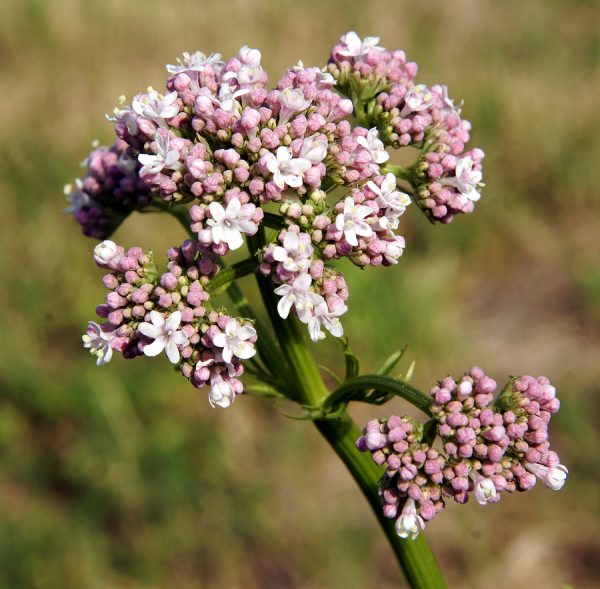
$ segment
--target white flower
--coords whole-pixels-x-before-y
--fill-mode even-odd
[[[401,514],[396,521],[395,525],[396,531],[401,538],[408,538],[415,539],[418,535],[425,527],[424,520],[417,513],[414,500],[409,497],[406,502]]]
[[[305,98],[303,90],[299,88],[288,87],[281,91],[278,96],[278,100],[280,104],[279,121],[280,125],[286,123],[293,114],[306,110],[313,100]]]
[[[114,336],[113,334],[104,332],[100,326],[94,322],[88,322],[87,332],[82,337],[84,348],[89,349],[91,354],[97,357],[97,366],[101,366],[108,363],[111,359],[113,354],[113,350],[110,344]]]
[[[243,210],[240,200],[234,197],[229,202],[225,208],[219,203],[215,202],[209,203],[209,211],[212,218],[207,220],[207,225],[211,227],[211,235],[212,239],[215,244],[226,243],[230,249],[235,250],[243,245],[243,240],[242,233],[253,235],[258,229],[257,225],[250,218],[249,213]]]
[[[321,163],[326,157],[328,149],[328,142],[326,136],[321,134],[317,134],[304,138],[300,153],[300,157],[308,160],[313,164]]]
[[[153,343],[144,347],[143,351],[146,356],[156,356],[165,350],[170,361],[175,364],[180,360],[180,355],[178,346],[186,346],[189,342],[188,338],[184,332],[177,329],[181,322],[182,315],[180,311],[176,311],[169,315],[165,322],[163,315],[154,310],[150,312],[151,323],[141,323],[138,327],[138,331],[142,334],[150,338],[155,339]]]
[[[324,301],[322,296],[310,290],[312,279],[308,273],[300,273],[291,284],[284,284],[278,287],[274,290],[275,294],[282,297],[278,303],[277,309],[280,316],[286,320],[293,305],[299,318],[303,323],[308,323],[312,315],[312,309],[317,305]]]
[[[225,83],[220,86],[218,97],[211,97],[212,102],[218,105],[220,109],[231,114],[237,115],[237,117],[241,116],[242,108],[242,104],[236,99],[250,92],[250,89],[244,89],[234,90],[229,84]]]
[[[105,240],[95,246],[94,251],[93,257],[97,264],[102,265],[109,264],[118,254],[118,247],[116,243],[110,240]]]
[[[430,89],[425,84],[419,84],[408,90],[404,98],[405,106],[401,111],[400,116],[405,116],[411,112],[419,112],[427,109],[431,107],[433,103],[433,95]]]
[[[384,51],[384,48],[377,45],[379,42],[379,37],[365,37],[363,41],[353,30],[340,38],[341,43],[346,47],[343,49],[339,49],[338,54],[349,57],[358,57],[364,55],[373,50],[378,51]]]
[[[172,92],[164,96],[149,87],[147,94],[139,94],[135,96],[132,102],[132,109],[139,115],[153,120],[163,125],[166,119],[176,116],[179,112],[178,96],[177,92]]]
[[[478,479],[474,487],[474,496],[477,502],[481,505],[485,505],[493,501],[497,496],[497,491],[493,482],[490,478],[486,478],[482,476],[477,476]]]
[[[385,149],[383,142],[378,138],[378,132],[376,128],[373,128],[368,131],[367,137],[361,136],[357,137],[357,142],[370,153],[372,161],[378,164],[384,163],[389,159],[389,155]]]
[[[377,195],[376,202],[381,209],[385,209],[384,216],[379,222],[383,229],[397,229],[399,222],[398,218],[405,212],[406,208],[411,202],[409,195],[403,192],[396,190],[396,177],[391,173],[386,175],[380,187],[379,187],[372,181],[367,182],[367,186],[373,193]]]
[[[372,214],[373,210],[368,207],[360,205],[356,205],[352,197],[348,196],[344,202],[343,213],[339,213],[336,218],[335,225],[338,230],[342,231],[347,242],[352,246],[358,246],[357,236],[370,237],[373,232],[372,227],[364,219]]]
[[[222,70],[225,64],[221,59],[221,54],[216,53],[208,55],[208,56],[198,50],[192,54],[184,51],[182,58],[177,58],[178,65],[167,65],[166,68],[169,73],[174,74],[191,71],[196,71],[200,72],[204,70],[206,66],[211,66],[218,72]]]
[[[218,406],[222,408],[228,408],[235,401],[235,393],[231,385],[227,382],[223,380],[216,380],[212,382],[209,394],[209,402],[212,407]]]
[[[405,241],[403,236],[394,235],[394,240],[387,242],[385,256],[388,261],[393,264],[397,263],[399,257],[402,256],[405,245]]]
[[[222,353],[223,360],[229,365],[232,361],[233,356],[242,359],[248,359],[254,356],[256,352],[254,345],[246,340],[256,336],[256,330],[249,325],[241,325],[237,320],[232,318],[226,324],[224,332],[219,332],[213,338],[214,345],[218,347],[223,348]]]
[[[91,203],[91,199],[88,193],[83,190],[83,182],[79,179],[75,179],[75,188],[73,188],[72,184],[66,184],[63,189],[67,200],[70,204],[69,206],[63,209],[64,212],[69,213],[76,213],[81,209],[87,206]]]
[[[142,153],[138,155],[138,160],[143,166],[139,171],[140,176],[147,174],[159,174],[163,169],[178,170],[181,166],[179,159],[180,153],[176,150],[170,150],[170,134],[164,135],[157,133],[155,137],[155,141],[157,146],[157,154],[148,154]]]
[[[474,162],[470,156],[465,156],[458,161],[455,171],[455,178],[450,178],[443,180],[443,183],[456,187],[458,191],[472,201],[478,201],[481,195],[478,188],[482,186],[482,171],[473,169]]]
[[[302,272],[308,269],[310,265],[310,258],[313,252],[313,248],[311,244],[298,238],[298,234],[288,230],[283,241],[283,246],[276,246],[273,251],[273,256],[275,260],[283,263],[283,268],[289,272]]]
[[[267,168],[273,175],[273,181],[280,189],[284,189],[285,185],[295,188],[299,188],[303,182],[303,174],[312,167],[311,161],[302,157],[293,159],[291,149],[281,145],[277,150],[276,155],[269,152],[265,155]]]
[[[342,315],[348,310],[345,305],[335,312],[331,312],[327,304],[324,300],[314,307],[312,314],[308,323],[308,330],[312,341],[316,342],[325,337],[325,335],[321,329],[321,326],[325,327],[334,337],[342,337],[344,332],[343,327],[338,317]]]
[[[538,478],[543,481],[546,486],[554,490],[560,490],[565,484],[568,473],[568,468],[561,464],[554,465],[549,467],[539,464],[534,464],[526,462],[524,464],[525,468],[535,475]]]

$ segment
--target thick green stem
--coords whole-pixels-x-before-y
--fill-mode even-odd
[[[382,475],[382,470],[374,464],[370,456],[360,452],[355,447],[355,442],[362,433],[346,412],[338,419],[314,421],[316,426],[342,460],[366,497],[386,535],[410,584],[413,589],[442,589],[446,587],[443,577],[423,536],[413,540],[402,540],[395,531],[393,521],[383,517],[382,507],[378,492],[379,479]],[[288,378],[290,386],[296,389],[296,399],[307,405],[318,406],[322,404],[329,394],[320,374],[319,369],[305,342],[303,327],[294,316],[284,320],[278,314],[272,286],[265,276],[256,275],[260,291],[276,335],[288,362],[287,372],[280,373],[283,378]],[[253,247],[261,246],[264,236],[259,234]]]
[[[356,451],[355,442],[362,432],[346,413],[338,419],[314,422],[318,429],[327,440],[347,467],[369,503],[387,538],[412,588],[419,589],[441,589],[446,587],[444,579],[423,535],[413,540],[400,538],[396,532],[393,520],[383,517],[381,500],[378,493],[378,482],[383,473],[374,463],[369,455]]]

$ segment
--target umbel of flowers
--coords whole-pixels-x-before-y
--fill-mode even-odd
[[[429,87],[417,81],[418,68],[401,50],[387,51],[376,37],[361,38],[352,31],[338,40],[325,67],[292,66],[271,87],[258,50],[245,47],[226,61],[218,54],[186,53],[168,68],[164,88],[149,88],[128,102],[123,96],[109,117],[116,135],[111,147],[96,147],[84,161],[85,175],[66,188],[70,211],[86,235],[102,241],[94,247],[94,261],[105,273],[106,300],[95,309],[99,322],[90,322],[82,341],[101,367],[118,351],[125,358],[164,355],[193,386],[206,389],[211,406],[229,407],[244,390],[241,375],[248,370],[272,392],[298,400],[313,400],[313,387],[297,375],[308,360],[285,340],[292,331],[294,346],[301,346],[289,316],[297,316],[313,341],[344,335],[341,317],[348,311],[349,289],[336,261],[346,258],[360,268],[397,265],[405,247],[399,220],[412,202],[434,223],[449,223],[458,215],[472,212],[481,195],[483,150],[468,147],[471,126],[441,83]],[[414,538],[451,498],[463,504],[472,496],[480,505],[499,501],[503,493],[530,490],[538,479],[553,489],[561,489],[568,473],[548,443],[548,422],[559,406],[555,390],[546,378],[513,378],[496,397],[496,383],[476,367],[457,381],[447,377],[431,390],[431,399],[416,390],[407,396],[433,418],[425,426],[407,416],[370,421],[356,445],[385,470],[379,484],[384,517],[394,519],[399,536]],[[165,263],[157,266],[153,253],[141,247],[126,248],[109,239],[131,212],[167,212],[179,218],[191,238],[168,250]],[[302,406],[325,420],[327,403],[343,392],[357,393],[360,400],[381,400],[376,387],[382,384],[381,372],[363,386],[347,349],[347,381],[330,395],[322,381],[320,407]],[[235,297],[234,279],[255,272],[278,342],[255,323],[242,295]],[[404,168],[390,163],[390,151],[409,147],[416,158]],[[248,245],[249,258],[228,267],[227,255]],[[284,385],[291,368],[303,393],[297,398]],[[237,311],[223,309],[217,296],[228,288]],[[354,451],[351,443],[333,444],[337,452]],[[363,470],[374,469],[367,456],[360,457]],[[400,382],[389,377],[386,384],[396,391]],[[355,457],[343,456],[350,469]],[[342,428],[336,441],[351,430]]]
[[[447,376],[431,390],[432,401],[431,410],[440,444],[435,448],[433,440],[424,440],[423,427],[410,418],[394,416],[369,422],[357,443],[357,449],[370,452],[375,463],[386,467],[380,486],[384,517],[395,519],[396,530],[401,537],[415,537],[444,506],[444,499],[450,497],[459,503],[466,503],[471,495],[481,505],[498,502],[504,492],[528,491],[540,480],[551,489],[558,490],[562,488],[568,472],[550,446],[548,439],[548,425],[552,414],[557,412],[560,404],[555,389],[545,377],[524,376],[511,379],[495,399],[496,382],[484,374],[482,368],[475,367],[457,381]]]
[[[449,98],[444,86],[427,87],[416,83],[417,66],[400,51],[386,51],[373,36],[362,40],[353,32],[344,35],[333,49],[327,67],[293,66],[270,88],[259,50],[242,46],[237,56],[224,61],[219,54],[186,53],[167,69],[168,77],[163,90],[147,89],[128,102],[123,96],[109,118],[117,134],[113,146],[96,148],[84,162],[85,176],[67,189],[70,207],[86,236],[107,240],[96,248],[95,260],[111,273],[104,280],[110,291],[106,304],[97,308],[103,324],[91,323],[83,341],[103,365],[116,350],[128,358],[165,352],[195,386],[210,384],[210,402],[226,407],[241,390],[242,360],[252,357],[256,335],[249,321],[211,308],[207,285],[223,266],[222,257],[240,248],[266,224],[278,230],[272,242],[264,244],[255,254],[260,273],[271,277],[281,318],[293,313],[306,325],[312,340],[344,335],[340,318],[348,309],[348,289],[342,274],[332,263],[346,257],[359,267],[395,265],[406,246],[399,229],[400,218],[412,200],[434,221],[449,222],[456,214],[472,212],[481,184],[481,150],[466,150],[470,126]],[[195,239],[169,251],[168,271],[160,276],[149,255],[137,247],[126,251],[107,239],[132,211],[172,210],[188,208],[188,226]],[[403,170],[390,164],[387,148],[399,149],[405,146],[417,147],[420,154],[412,166]]]

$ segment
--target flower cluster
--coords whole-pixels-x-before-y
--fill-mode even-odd
[[[379,38],[369,37],[361,41],[355,33],[349,33],[340,39],[331,54],[329,71],[339,83],[341,88],[355,99],[358,119],[378,130],[380,138],[385,144],[393,147],[412,146],[422,150],[418,161],[401,176],[413,186],[417,203],[433,221],[449,223],[457,213],[470,213],[479,197],[482,184],[481,161],[484,155],[480,148],[466,151],[465,146],[470,138],[471,123],[461,118],[461,110],[448,95],[447,86],[415,84],[418,69],[415,63],[407,62],[403,51],[390,52],[378,46]]]
[[[85,343],[101,362],[108,360],[108,334],[121,330],[114,348],[130,355],[164,348],[171,359],[182,356],[182,371],[195,384],[211,382],[225,372],[228,380],[240,375],[239,354],[224,362],[233,368],[217,369],[222,357],[200,368],[185,355],[195,350],[190,325],[180,289],[197,282],[207,294],[212,276],[224,265],[220,258],[248,243],[262,275],[269,277],[278,300],[278,312],[285,320],[292,312],[305,324],[312,340],[344,335],[340,317],[347,311],[348,287],[334,261],[346,258],[359,267],[396,265],[406,245],[399,231],[400,217],[413,199],[432,219],[448,222],[456,212],[470,212],[480,193],[482,151],[465,151],[469,128],[441,85],[430,88],[415,83],[417,68],[401,51],[387,52],[375,37],[360,38],[353,32],[344,35],[333,49],[329,65],[323,68],[295,65],[270,89],[259,50],[243,46],[235,57],[225,60],[218,54],[186,53],[167,68],[168,76],[163,89],[148,88],[128,101],[123,97],[108,119],[114,124],[116,139],[113,147],[96,149],[87,160],[88,174],[70,194],[71,208],[87,235],[106,240],[130,211],[150,208],[187,214],[189,232],[194,238],[179,248],[181,259],[170,258],[169,265],[178,263],[182,274],[152,282],[144,269],[146,282],[134,286],[148,290],[149,302],[162,308],[146,308],[132,299],[109,312],[112,316],[123,315],[125,322],[109,320],[107,327],[91,326]],[[243,319],[214,317],[208,309],[194,328],[206,349],[219,346],[207,324],[225,331],[226,318],[246,326]],[[404,170],[390,163],[388,149],[407,145],[421,149],[413,166]],[[114,302],[131,295],[124,273],[112,289]],[[266,239],[265,226],[278,230],[270,242]],[[193,282],[180,285],[182,275]],[[196,258],[186,259],[191,247]],[[144,347],[150,337],[154,347]],[[210,264],[211,271],[198,270]]]
[[[558,411],[559,405],[555,389],[545,377],[524,376],[511,379],[498,396],[494,398],[497,386],[480,368],[476,367],[457,381],[448,376],[431,390],[432,402],[431,413],[437,424],[436,432],[441,441],[441,448],[435,448],[431,439],[425,440],[422,426],[410,418],[393,416],[385,420],[370,421],[356,444],[360,451],[369,451],[377,464],[387,466],[380,489],[385,517],[396,519],[396,528],[400,536],[414,538],[444,506],[444,497],[452,497],[458,504],[467,502],[471,494],[480,505],[499,501],[503,492],[527,491],[533,487],[538,479],[551,489],[558,490],[563,486],[568,472],[548,443],[548,425],[552,414]]]
[[[75,185],[65,185],[65,193],[70,204],[65,210],[74,214],[76,221],[80,224],[85,235],[97,239],[103,239],[110,236],[128,215],[135,210],[141,210],[151,202],[149,187],[139,175],[140,164],[126,153],[127,144],[118,139],[112,147],[96,147],[81,165],[88,170],[84,178],[75,180]]]
[[[212,307],[209,293],[206,288],[210,279],[219,269],[213,254],[194,241],[188,240],[180,247],[169,250],[167,271],[161,275],[157,272],[151,254],[138,248],[131,248],[127,251],[107,239],[95,248],[94,258],[98,266],[110,272],[102,279],[109,292],[105,304],[99,305],[96,310],[98,316],[106,321],[101,324],[90,322],[83,338],[84,345],[96,356],[98,365],[109,363],[115,350],[122,353],[126,359],[142,355],[155,357],[164,351],[169,361],[177,365],[183,375],[198,389],[206,384],[210,387],[209,403],[227,408],[244,388],[239,378],[243,372],[242,361],[255,356],[256,331],[250,323],[240,321]]]

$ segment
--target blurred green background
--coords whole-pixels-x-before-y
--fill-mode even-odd
[[[345,324],[353,349],[361,355],[365,371],[374,370],[390,352],[408,343],[408,358],[416,360],[415,383],[425,389],[447,373],[458,375],[477,363],[501,382],[510,374],[548,374],[559,390],[563,408],[552,423],[552,442],[571,471],[568,483],[560,494],[541,487],[489,507],[452,505],[429,526],[426,533],[453,588],[597,587],[599,536],[598,356],[600,329],[599,123],[600,55],[598,3],[567,1],[300,1],[2,0],[0,7],[0,174],[3,194],[0,225],[0,588],[22,589],[87,588],[387,588],[404,586],[390,551],[357,488],[310,423],[289,420],[267,402],[242,397],[227,413],[209,408],[204,391],[197,392],[162,361],[116,359],[101,370],[81,347],[80,336],[105,292],[91,257],[93,245],[65,213],[61,187],[80,173],[77,163],[89,152],[91,139],[111,142],[111,126],[103,119],[121,93],[130,96],[150,85],[160,88],[166,75],[163,66],[187,49],[233,55],[242,44],[260,48],[272,81],[300,58],[308,65],[323,65],[335,40],[348,29],[380,37],[387,48],[403,48],[421,67],[420,81],[447,84],[453,97],[465,100],[464,116],[473,122],[473,145],[484,148],[486,189],[475,213],[446,227],[430,226],[414,209],[402,218],[408,247],[397,268],[348,272],[352,298]],[[129,219],[114,238],[125,246],[140,245],[159,252],[183,239],[174,220],[139,215]],[[331,337],[317,349],[331,367],[341,362],[339,346]],[[352,409],[360,423],[379,414],[379,408]],[[393,402],[385,412],[402,412],[403,404]]]

